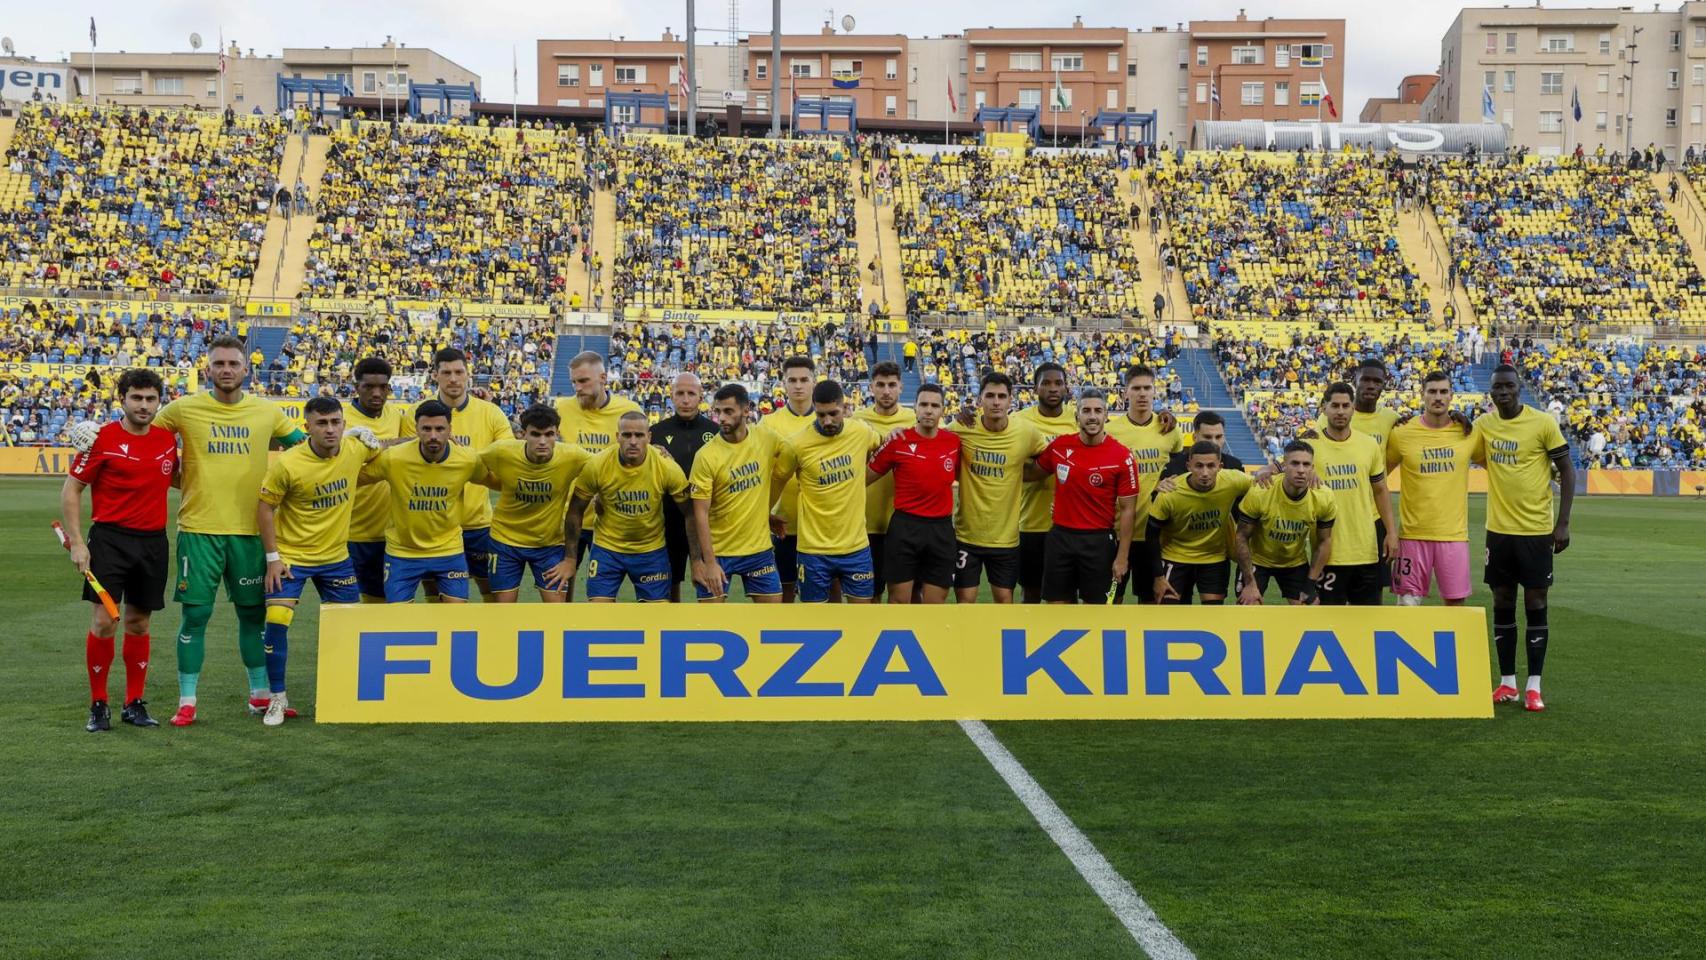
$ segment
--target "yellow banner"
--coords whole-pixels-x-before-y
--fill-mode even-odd
[[[509,304],[456,301],[449,301],[453,313],[459,317],[518,317],[543,318],[552,316],[553,308],[547,304]],[[368,313],[375,305],[384,303],[382,298],[371,300],[343,298],[311,298],[307,300],[308,308],[320,313],[337,313],[360,314]],[[446,301],[394,300],[391,305],[396,310],[436,312]]]
[[[1323,331],[1313,321],[1210,321],[1210,329],[1214,336],[1248,340],[1258,340],[1275,345],[1289,344],[1295,336],[1309,337],[1320,336],[1341,339],[1358,338],[1386,343],[1407,336],[1413,343],[1430,344],[1449,342],[1455,339],[1454,331],[1447,329],[1429,330],[1417,322],[1335,321],[1333,330]]]
[[[1145,607],[912,606],[839,607],[833,611],[790,605],[653,605],[599,604],[423,605],[327,606],[320,617],[317,719],[323,722],[727,721],[1031,719],[1481,718],[1492,716],[1485,614],[1480,608]]]
[[[77,363],[44,363],[0,361],[0,380],[30,378],[86,379],[89,373],[96,372],[102,376],[104,389],[111,391],[116,385],[117,376],[134,367],[116,365]],[[147,367],[160,375],[169,387],[175,386],[189,393],[198,390],[198,370],[193,367]]]
[[[290,317],[293,312],[293,301],[288,299],[249,299],[243,304],[246,316],[281,317]]]
[[[0,447],[0,475],[11,476],[62,476],[68,472],[76,451],[69,447]]]
[[[791,311],[719,310],[696,310],[669,308],[641,308],[629,310],[627,320],[656,323],[711,324],[746,322],[751,323],[765,323],[780,322],[802,324],[830,322],[843,322],[846,318],[844,314]]]
[[[0,310],[21,310],[24,306],[34,304],[39,309],[45,306],[58,310],[73,310],[92,311],[104,316],[109,313],[120,315],[128,312],[132,315],[160,313],[178,315],[188,309],[200,317],[229,319],[230,305],[218,303],[196,303],[172,301],[128,300],[18,296],[0,297]]]
[[[1021,158],[1025,156],[1029,139],[1028,134],[1021,132],[989,132],[984,135],[984,145],[995,152],[997,156],[1010,156],[1016,158]]]

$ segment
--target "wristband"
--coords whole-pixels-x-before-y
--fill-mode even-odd
[[[268,562],[281,562],[281,554],[277,551],[265,553],[265,560]]]

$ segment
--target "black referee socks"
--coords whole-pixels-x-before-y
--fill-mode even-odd
[[[1548,643],[1548,611],[1546,607],[1526,610],[1526,635],[1528,674],[1531,678],[1542,676],[1544,662]]]
[[[1500,676],[1514,676],[1516,669],[1517,619],[1515,606],[1497,606],[1493,608],[1492,628],[1499,664]],[[1544,618],[1544,610],[1540,613]]]

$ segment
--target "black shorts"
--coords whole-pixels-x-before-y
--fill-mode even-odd
[[[1277,581],[1281,597],[1287,601],[1300,600],[1306,603],[1313,603],[1317,597],[1317,586],[1308,576],[1309,565],[1304,564],[1285,568],[1256,565],[1255,579],[1258,590],[1265,594],[1270,581]],[[1236,580],[1235,592],[1243,592],[1243,573],[1239,570]]]
[[[1115,588],[1114,604],[1125,602],[1128,586],[1137,581],[1131,591],[1139,604],[1155,604],[1152,585],[1153,577],[1151,573],[1159,563],[1159,538],[1152,540],[1135,540],[1130,543],[1128,553],[1128,569]]]
[[[884,533],[868,533],[868,545],[872,566],[874,590],[876,595],[881,596],[888,582],[885,578],[885,547],[886,539]]]
[[[957,590],[979,587],[985,571],[991,588],[1013,589],[1017,584],[1020,564],[1018,547],[988,547],[957,541],[954,586]]]
[[[888,583],[910,582],[944,588],[952,587],[955,581],[956,541],[951,517],[925,518],[896,510],[891,521],[888,533],[883,541],[884,559],[881,566]]]
[[[1046,535],[1044,571],[1042,590],[1044,602],[1079,602],[1089,604],[1105,604],[1109,602],[1113,587],[1112,564],[1118,550],[1117,538],[1111,531],[1069,529],[1056,525]]]
[[[115,602],[151,612],[165,607],[165,589],[170,570],[169,541],[165,531],[143,532],[109,524],[92,524],[87,541],[91,571]],[[85,580],[81,596],[86,601],[99,604],[100,598]]]
[[[1345,605],[1376,606],[1384,604],[1380,575],[1382,569],[1390,566],[1385,563],[1377,562],[1371,564],[1326,566],[1319,587],[1319,597],[1321,605]]]
[[[686,535],[685,521],[673,521],[665,519],[665,545],[669,560],[671,584],[679,584],[684,581],[689,557],[688,545]]]
[[[1554,574],[1553,538],[1550,534],[1530,535],[1515,535],[1487,531],[1483,583],[1493,587],[1521,585],[1524,589],[1542,589],[1551,587]]]
[[[577,569],[581,566],[585,555],[592,542],[593,536],[592,531],[583,529],[576,543],[575,552]]]
[[[1025,599],[1029,602],[1035,602],[1043,593],[1046,543],[1050,531],[1040,532],[1020,532],[1019,553],[1020,567],[1018,584],[1023,590]]]
[[[1383,589],[1389,590],[1392,586],[1392,563],[1398,557],[1386,557],[1384,562],[1378,564],[1378,585]],[[1377,517],[1375,521],[1375,542],[1377,551],[1382,549],[1385,542],[1386,530],[1384,522]]]
[[[1204,595],[1226,597],[1230,580],[1230,563],[1224,560],[1205,563],[1187,563],[1163,560],[1163,574],[1178,595],[1178,603],[1187,604],[1191,602],[1194,589],[1198,596]]]
[[[799,571],[798,550],[798,536],[792,534],[784,537],[772,537],[779,582],[784,585],[793,585],[797,583]]]

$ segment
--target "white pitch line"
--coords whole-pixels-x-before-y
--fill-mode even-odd
[[[1154,960],[1195,960],[1195,955],[1163,923],[1148,904],[1117,871],[983,722],[978,720],[960,720],[959,725],[1091,887],[1128,931],[1146,955]]]

